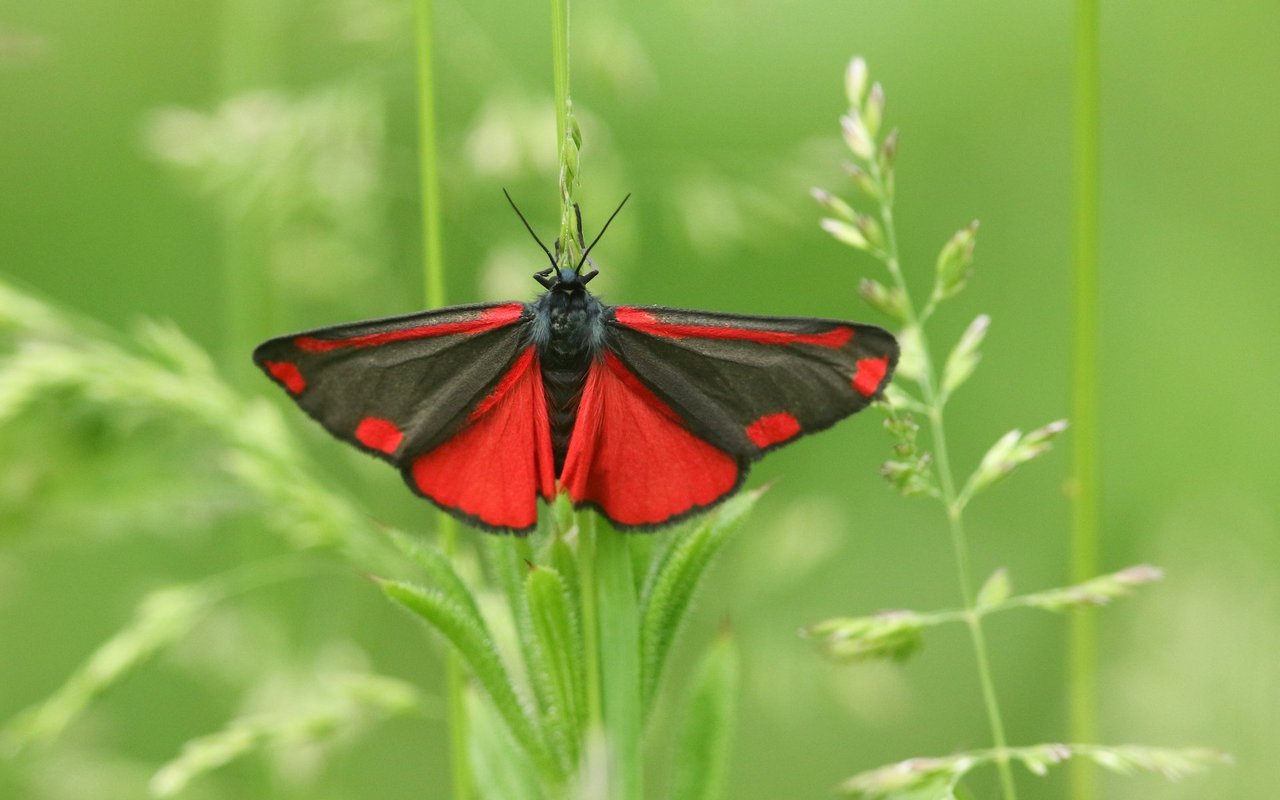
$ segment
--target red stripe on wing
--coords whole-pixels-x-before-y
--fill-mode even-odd
[[[539,364],[533,346],[526,348],[490,395],[469,415],[467,427],[434,449],[416,458],[409,469],[416,489],[435,502],[492,527],[525,530],[537,524],[536,496],[552,499],[555,492],[554,465],[546,403]]]
[[[307,352],[325,352],[337,349],[371,347],[401,341],[457,334],[473,335],[509,325],[520,319],[525,309],[521,303],[510,303],[485,309],[473,320],[425,325],[401,329],[337,339],[325,339],[312,336],[299,336],[294,341],[297,347]]]
[[[872,397],[879,389],[887,371],[889,358],[886,356],[882,357],[863,358],[857,361],[856,372],[852,379],[853,388],[865,397]]]
[[[736,460],[684,428],[675,412],[641,383],[613,353],[606,350],[603,361],[595,361],[590,369],[559,481],[575,503],[597,506],[612,522],[625,526],[651,526],[717,502],[738,485],[740,469]]]
[[[404,434],[396,424],[386,419],[375,417],[365,417],[358,424],[354,432],[355,438],[366,447],[388,454],[393,454],[403,440]]]
[[[753,443],[761,449],[790,440],[801,432],[801,425],[795,416],[787,412],[778,412],[760,417],[746,427],[746,433]]]
[[[294,395],[300,394],[306,388],[306,381],[295,363],[284,361],[264,361],[263,366],[270,375],[284,385],[289,392]]]
[[[617,322],[642,333],[669,338],[697,338],[742,340],[768,345],[806,344],[829,348],[839,348],[848,343],[854,336],[854,328],[840,324],[822,333],[796,333],[745,328],[668,323],[660,320],[647,310],[633,307],[616,307],[615,318]]]

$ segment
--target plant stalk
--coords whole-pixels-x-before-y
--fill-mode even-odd
[[[424,297],[426,308],[438,308],[445,304],[442,228],[438,158],[438,142],[432,54],[433,30],[433,0],[415,0],[415,40],[417,76],[418,141],[423,241]],[[450,647],[446,660],[447,702],[450,736],[450,767],[454,800],[469,800],[474,792],[468,757],[468,725],[463,664],[457,651]],[[441,512],[437,515],[440,546],[446,556],[451,558],[456,554],[457,523],[449,514]]]
[[[599,649],[603,723],[608,759],[610,800],[642,800],[642,740],[643,714],[641,706],[638,607],[629,545],[625,534],[615,530],[601,517],[593,513],[590,518],[594,533],[597,566]]]
[[[1098,278],[1100,77],[1099,66],[1099,13],[1097,0],[1077,0],[1075,16],[1075,55],[1073,331],[1071,416],[1075,434],[1072,438],[1072,464],[1074,495],[1071,536],[1071,581],[1084,582],[1098,572],[1099,485],[1097,359],[1097,282]],[[1074,741],[1095,741],[1097,732],[1097,647],[1096,616],[1087,612],[1071,616],[1069,634],[1069,730]],[[1092,800],[1096,795],[1096,770],[1086,759],[1073,762],[1070,773],[1070,797],[1074,800]]]
[[[950,464],[943,420],[943,399],[936,387],[935,370],[925,335],[900,267],[898,247],[891,200],[885,198],[881,203],[881,214],[886,240],[885,264],[903,297],[907,325],[917,330],[921,344],[922,376],[920,383],[924,401],[928,407],[937,474],[947,517],[959,585],[965,610],[965,618],[976,660],[987,718],[995,749],[998,754],[996,761],[1004,800],[1016,800],[1016,788],[1007,754],[1008,749],[1004,726],[996,692],[980,614],[976,612],[975,596],[971,584],[968,545],[963,523],[963,512],[957,501],[958,496]],[[871,166],[873,177],[877,184],[884,185],[880,168],[873,159]]]

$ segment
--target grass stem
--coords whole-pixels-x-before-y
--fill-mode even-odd
[[[943,397],[937,387],[936,373],[922,326],[922,318],[916,311],[901,269],[891,199],[881,201],[881,215],[886,239],[885,264],[903,298],[907,325],[918,331],[922,364],[921,391],[929,412],[932,442],[942,502],[946,510],[958,581],[966,614],[966,622],[975,656],[986,714],[995,749],[1000,755],[996,760],[1004,800],[1016,800],[1016,787],[1007,755],[1007,742],[980,615],[975,612],[975,596],[971,584],[968,545],[963,522],[963,515],[950,463],[943,419]],[[884,179],[878,165],[872,162],[872,175],[876,183],[884,186]]]
[[[428,309],[445,305],[444,276],[435,89],[432,55],[433,29],[433,0],[415,0],[415,40],[417,75],[418,142],[423,240],[424,300]],[[446,659],[447,701],[450,736],[450,767],[454,800],[470,800],[473,784],[468,757],[468,724],[465,693],[465,675],[459,654],[451,647]],[[457,522],[450,516],[440,511],[438,518],[439,542],[445,555],[452,558],[456,552]]]
[[[1077,0],[1075,7],[1075,57],[1073,322],[1071,418],[1075,434],[1072,438],[1072,470],[1075,490],[1071,534],[1071,578],[1074,583],[1086,580],[1098,572],[1099,482],[1097,383],[1097,306],[1099,203],[1099,117],[1100,113],[1099,12],[1097,0]],[[1096,616],[1088,613],[1072,615],[1069,632],[1069,733],[1075,741],[1095,741],[1097,732]],[[1070,793],[1071,800],[1092,800],[1096,795],[1096,770],[1084,759],[1072,762]]]
[[[601,517],[591,514],[597,558],[599,646],[603,723],[608,755],[610,800],[642,800],[642,760],[641,755],[643,720],[640,691],[639,620],[630,548],[625,534],[615,530]]]

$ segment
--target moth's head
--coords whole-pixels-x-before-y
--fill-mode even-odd
[[[591,250],[631,196],[626,196],[606,222],[591,244],[584,246],[579,260],[576,265],[562,265],[559,260],[563,255],[559,240],[557,240],[554,254],[543,244],[504,188],[504,193],[523,224],[550,260],[551,265],[533,275],[534,279],[547,290],[569,294],[585,291],[586,284],[599,273],[594,268],[583,274],[582,267],[589,264],[588,257]],[[576,203],[573,207],[576,221],[578,235],[577,240],[580,245],[585,244],[582,232],[582,218],[580,209]]]
[[[580,273],[574,266],[553,266],[533,274],[534,279],[547,290],[566,294],[570,294],[585,291],[585,285],[598,274],[598,270],[593,269],[586,273]]]

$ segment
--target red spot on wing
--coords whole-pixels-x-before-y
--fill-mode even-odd
[[[300,349],[310,352],[325,352],[337,349],[371,347],[401,341],[457,334],[473,335],[509,325],[520,319],[523,314],[523,304],[513,303],[483,309],[475,319],[456,322],[430,324],[401,329],[337,339],[326,339],[310,336],[299,336],[293,341]]]
[[[652,525],[711,504],[731,492],[738,482],[739,466],[732,457],[686,430],[673,411],[637,379],[613,353],[606,351],[603,361],[591,364],[559,482],[576,504],[594,504],[616,523],[631,526]]]
[[[746,434],[756,446],[762,449],[772,445],[787,441],[799,434],[801,430],[800,424],[796,417],[787,412],[779,412],[763,416],[746,426]]]
[[[889,360],[887,356],[879,357],[858,359],[856,367],[856,372],[852,379],[853,388],[865,397],[870,397],[876,393],[886,373]]]
[[[389,454],[393,453],[403,440],[405,434],[392,422],[385,419],[373,417],[366,417],[360,421],[355,430],[355,438],[362,444],[369,448]]]
[[[555,493],[554,465],[546,403],[539,365],[532,345],[520,355],[494,391],[469,415],[466,427],[434,449],[416,458],[410,467],[412,479],[420,492],[443,506],[457,510],[488,525],[501,528],[528,529],[537,523],[536,496],[552,499]]]
[[[295,363],[282,361],[265,361],[263,366],[271,376],[283,384],[290,393],[296,395],[300,394],[306,387],[306,381]]]
[[[615,318],[619,323],[642,333],[668,338],[694,338],[742,340],[768,345],[806,344],[828,348],[839,348],[848,343],[854,336],[854,328],[844,325],[838,325],[824,332],[808,334],[734,327],[668,323],[660,320],[647,310],[631,307],[616,307]]]

